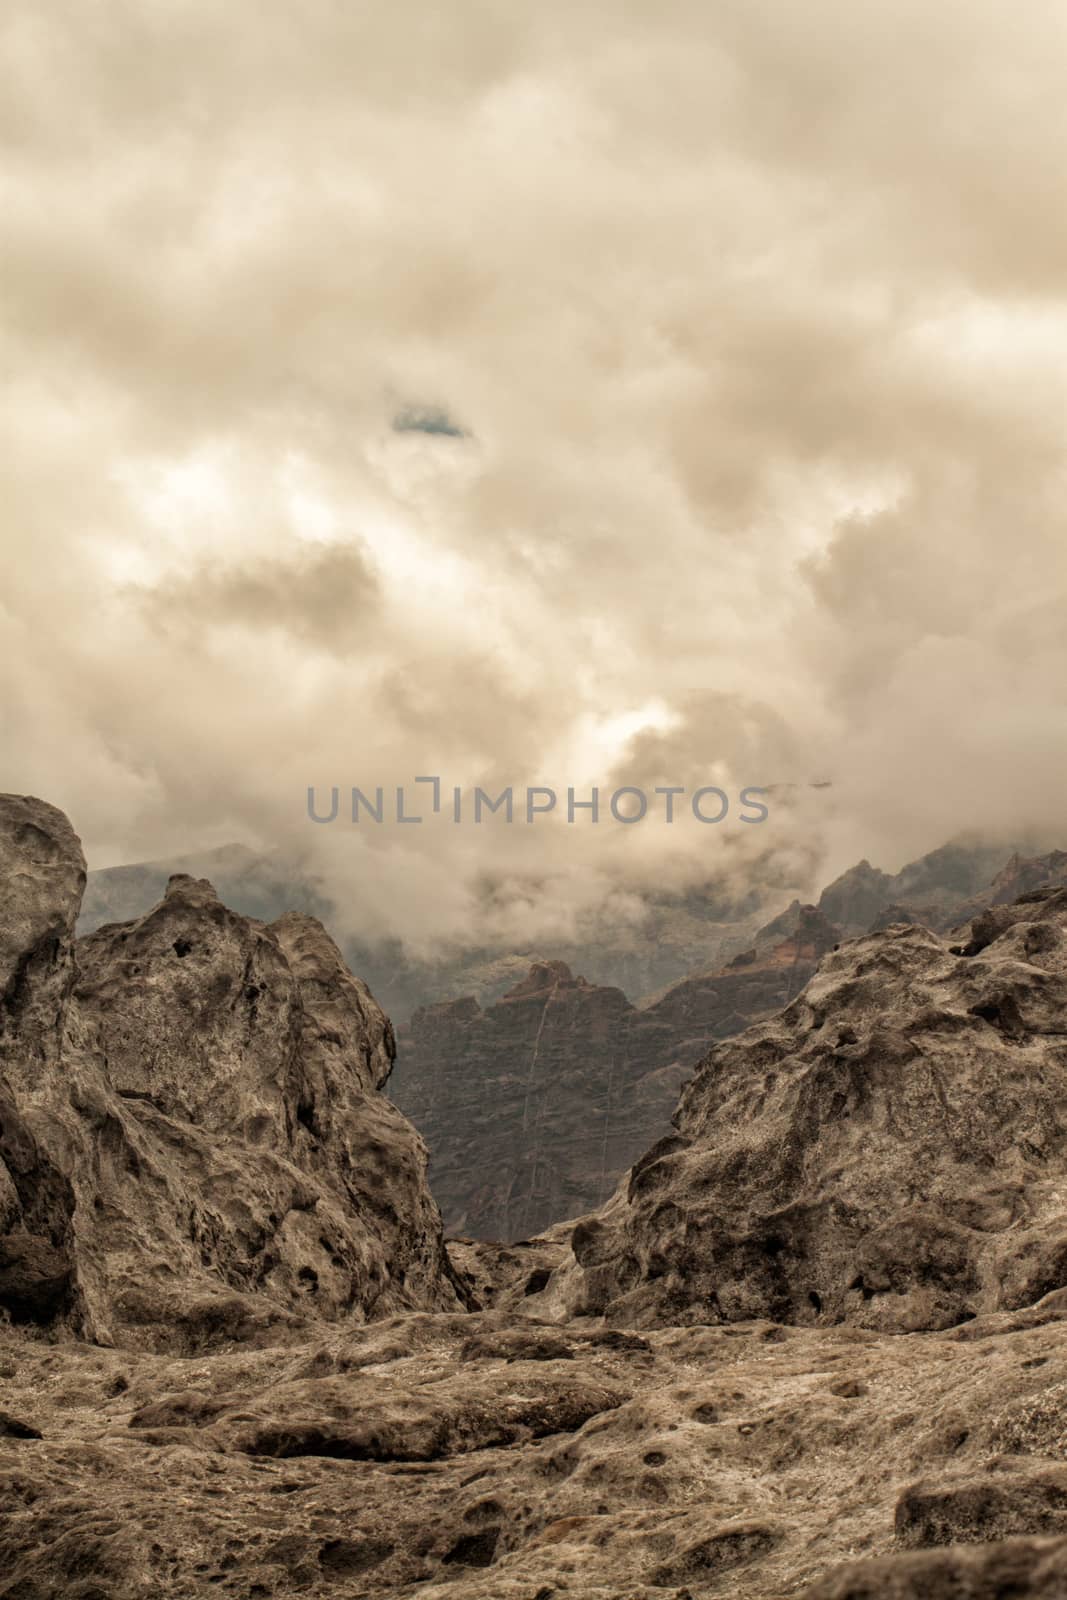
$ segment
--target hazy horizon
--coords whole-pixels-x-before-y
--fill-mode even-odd
[[[559,937],[593,911],[632,917],[650,890],[735,878],[802,892],[865,857],[888,872],[959,834],[1055,836],[1065,799],[1067,244],[1058,153],[1067,145],[1064,8],[1037,2],[1021,17],[989,3],[771,6],[746,0],[523,10],[486,0],[455,10],[187,3],[44,4],[9,6],[2,24],[5,301],[6,535],[1,545],[2,789],[39,794],[69,812],[93,867],[188,854],[232,841],[295,852],[368,929],[419,941]],[[307,785],[406,783],[427,772],[459,785],[790,786],[761,827],[575,825],[316,829],[304,814]]]

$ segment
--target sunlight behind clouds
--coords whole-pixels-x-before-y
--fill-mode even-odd
[[[957,831],[981,791],[990,829],[1058,821],[1067,754],[1037,730],[1057,726],[1067,658],[1063,514],[1067,248],[1058,154],[1067,144],[1063,7],[1038,3],[1020,20],[1001,6],[810,0],[801,14],[750,0],[523,9],[245,5],[36,2],[9,7],[0,27],[5,82],[3,387],[8,436],[0,576],[11,655],[5,688],[7,786],[67,805],[93,854],[162,855],[230,836],[300,847],[299,800],[310,780],[377,782],[440,769],[461,783],[626,782],[632,777],[835,785],[779,821],[780,850],[810,870],[854,847],[889,868]],[[476,916],[477,884],[508,881],[546,926],[606,891],[700,879],[741,847],[603,834],[467,837],[409,829],[412,837],[365,845],[350,896],[393,932],[430,913],[417,888],[432,878],[437,934]]]

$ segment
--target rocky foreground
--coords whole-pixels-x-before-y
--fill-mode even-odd
[[[433,1600],[665,1600],[802,1595],[814,1600],[978,1600],[1067,1594],[1067,1295],[1021,1315],[986,1318],[949,1333],[887,1338],[849,1327],[801,1329],[764,1322],[627,1332],[584,1321],[552,1326],[513,1312],[415,1313],[257,1349],[232,1341],[188,1357],[6,1337],[0,1340],[5,1417],[0,1420],[0,1593],[10,1600],[138,1600],[150,1596],[407,1596]]]
[[[179,877],[145,917],[72,938],[85,867],[67,819],[40,802],[8,796],[0,805],[0,1589],[2,1600],[137,1600],[208,1595],[631,1600],[780,1600],[981,1600],[1067,1593],[1067,892],[1048,887],[985,909],[953,940],[898,922],[832,951],[785,1011],[711,1050],[683,1095],[674,1131],[637,1162],[601,1210],[522,1244],[443,1243],[421,1140],[381,1093],[393,1054],[390,1026],[313,918],[259,923],[227,911],[204,882]]]
[[[80,846],[65,816],[35,799],[0,800],[0,1119],[0,1304],[17,1323],[63,1326],[101,1343],[177,1349],[324,1317],[381,1315],[401,1309],[456,1309],[463,1303],[442,1242],[440,1217],[425,1182],[427,1152],[421,1138],[381,1091],[394,1055],[392,1028],[364,986],[347,972],[333,943],[314,919],[290,914],[267,926],[227,910],[204,881],[173,877],[162,901],[134,923],[110,925],[75,943],[73,930],[85,874]]]

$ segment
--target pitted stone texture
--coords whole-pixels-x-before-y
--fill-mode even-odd
[[[159,903],[135,922],[109,925],[71,946],[81,875],[81,852],[65,821],[45,806],[30,813],[53,818],[50,853],[45,855],[39,822],[25,828],[26,801],[0,802],[6,856],[3,948],[20,979],[3,1046],[15,1066],[2,1139],[13,1154],[0,1185],[0,1212],[17,1241],[3,1246],[24,1278],[31,1265],[41,1281],[38,1312],[62,1315],[98,1339],[193,1350],[228,1341],[295,1336],[310,1319],[379,1316],[405,1308],[458,1306],[457,1279],[443,1249],[439,1214],[425,1183],[426,1149],[419,1135],[381,1092],[394,1052],[390,1024],[315,919],[290,914],[269,927],[228,910],[205,881],[176,875]],[[30,1250],[31,1203],[47,1212]],[[28,939],[29,960],[17,956],[18,939]],[[8,1297],[27,1299],[17,1282]]]
[[[711,1050],[683,1095],[672,1134],[647,1153],[605,1208],[574,1230],[574,1264],[557,1272],[553,1289],[573,1311],[604,1313],[619,1323],[731,1321],[761,1315],[796,1324],[845,1321],[896,1333],[949,1327],[980,1312],[1025,1306],[1067,1282],[1067,1236],[1062,1201],[1067,1159],[1067,890],[1050,888],[982,914],[971,941],[955,948],[925,928],[899,925],[846,943],[826,957],[804,992],[780,1015]]]
[[[188,1600],[212,1593],[257,1600],[431,1595],[436,1600],[731,1600],[994,1600],[1062,1597],[1067,1571],[1062,1460],[1031,1433],[1011,1444],[999,1419],[1061,1411],[1065,1360],[1063,1308],[1049,1305],[908,1339],[845,1327],[792,1329],[767,1322],[653,1330],[644,1338],[580,1321],[554,1325],[509,1310],[470,1314],[410,1312],[367,1325],[318,1326],[302,1344],[226,1347],[188,1357],[67,1342],[59,1347],[0,1329],[0,1378],[11,1426],[0,1417],[0,1591],[35,1599]]]

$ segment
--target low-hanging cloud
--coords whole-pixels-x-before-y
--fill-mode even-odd
[[[802,894],[861,854],[888,868],[968,827],[1012,837],[1059,826],[1067,777],[1065,459],[1067,224],[1060,202],[1067,17],[1055,0],[1035,0],[1023,21],[992,1],[771,4],[758,0],[522,8],[491,0],[460,7],[178,3],[164,7],[43,0],[5,10],[3,366],[8,439],[0,577],[4,787],[41,793],[68,808],[96,865],[239,840],[304,853],[356,925],[417,941],[562,935],[599,908],[634,916],[649,890],[747,874]],[[781,797],[764,829],[571,826],[312,830],[304,813],[307,784],[401,784],[427,771],[459,785],[773,784]]]

